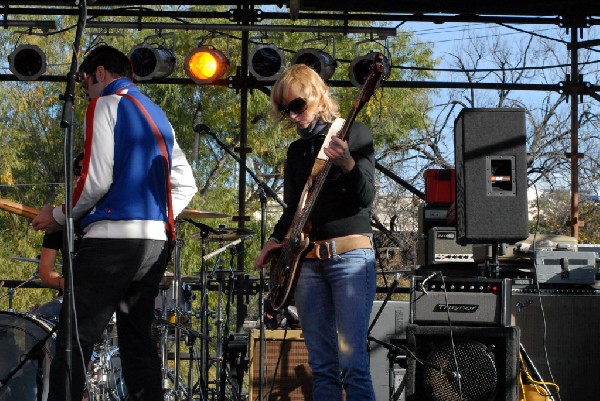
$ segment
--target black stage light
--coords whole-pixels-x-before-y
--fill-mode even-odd
[[[46,56],[38,46],[34,45],[19,45],[9,56],[9,70],[20,80],[28,81],[38,79],[46,70]]]
[[[283,72],[285,68],[284,55],[280,49],[273,45],[269,45],[261,44],[256,47],[250,52],[249,59],[249,67],[251,74],[259,80],[276,80]]]
[[[169,76],[174,70],[176,60],[173,54],[170,50],[163,48],[156,48],[144,43],[133,48],[129,55],[133,66],[134,78],[140,81],[165,78]]]
[[[365,55],[357,57],[351,62],[349,69],[349,78],[352,84],[356,87],[361,87],[363,84],[365,79],[369,72],[374,61],[378,56],[379,53],[375,52],[370,52]],[[391,67],[388,59],[384,55],[383,60],[383,73],[380,82],[390,76]]]
[[[333,75],[337,66],[336,60],[329,54],[321,50],[310,48],[299,50],[294,56],[291,61],[291,65],[298,64],[304,64],[309,66],[319,74],[323,80],[329,80]]]

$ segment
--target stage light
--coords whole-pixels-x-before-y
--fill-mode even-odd
[[[221,51],[209,46],[200,46],[190,53],[187,57],[185,63],[185,71],[187,76],[197,83],[210,83],[223,77],[228,71],[230,67],[230,61],[226,55]]]
[[[329,80],[333,75],[337,66],[336,60],[329,54],[323,51],[316,49],[307,48],[299,50],[294,56],[291,61],[291,65],[298,64],[304,64],[309,66],[319,74],[323,80]]]
[[[284,54],[280,49],[273,45],[269,45],[261,44],[256,47],[250,52],[249,59],[249,67],[251,74],[259,80],[276,80],[283,72],[285,68]]]
[[[153,47],[145,42],[142,44],[134,47],[129,54],[129,57],[133,66],[134,78],[140,81],[165,78],[169,76],[174,70],[176,60],[172,51],[161,47]]]
[[[356,87],[361,87],[363,84],[365,79],[368,74],[375,59],[379,53],[375,52],[369,52],[368,54],[357,57],[351,62],[349,69],[349,78],[352,84]],[[385,79],[389,76],[391,67],[387,57],[383,56],[383,71],[381,79]]]
[[[46,70],[46,56],[38,46],[34,45],[19,45],[9,56],[9,69],[19,80],[28,81],[38,79]]]

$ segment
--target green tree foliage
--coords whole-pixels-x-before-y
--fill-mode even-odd
[[[570,217],[570,205],[571,199],[570,192],[565,190],[551,190],[547,191],[540,191],[535,199],[530,202],[530,214],[532,217],[530,221],[531,232],[548,233],[562,235],[571,235],[571,230],[568,224]],[[596,244],[600,243],[600,221],[598,212],[600,205],[598,202],[597,197],[581,194],[579,204],[579,218],[584,224],[579,229],[579,235],[578,242],[582,244]]]

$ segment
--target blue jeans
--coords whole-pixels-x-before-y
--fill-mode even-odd
[[[356,249],[326,260],[307,259],[303,262],[295,294],[295,300],[309,357],[309,362],[313,377],[313,401],[342,401],[342,386],[346,392],[346,401],[375,401],[369,366],[367,347],[367,334],[371,310],[376,287],[376,277],[374,253],[372,249]]]

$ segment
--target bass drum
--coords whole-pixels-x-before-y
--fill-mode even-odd
[[[6,380],[14,370],[14,374],[0,391],[0,401],[46,401],[48,394],[50,365],[55,352],[55,335],[51,334],[54,324],[42,318],[26,314],[0,311],[0,380]],[[19,368],[20,364],[28,353],[36,347],[40,348]]]

